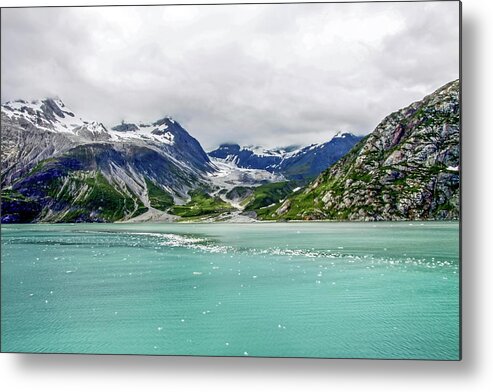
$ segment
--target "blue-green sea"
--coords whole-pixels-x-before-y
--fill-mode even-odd
[[[197,224],[64,224],[2,225],[1,232],[1,346],[3,352],[97,353],[133,354],[361,358],[431,359],[454,360],[459,358],[459,226],[457,222],[321,223]]]

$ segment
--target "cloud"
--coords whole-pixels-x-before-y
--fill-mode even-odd
[[[327,141],[339,130],[366,133],[371,131],[385,115],[420,98],[459,76],[459,2],[413,2],[408,3],[314,4],[265,5],[2,9],[2,101],[57,96],[84,118],[111,125],[122,121],[154,120],[168,114],[175,117],[208,149],[224,141],[271,146]]]

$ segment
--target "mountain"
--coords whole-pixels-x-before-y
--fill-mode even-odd
[[[232,162],[241,168],[266,170],[272,173],[279,174],[290,180],[304,180],[316,177],[319,174],[333,164],[348,152],[362,137],[348,133],[339,133],[329,141],[325,143],[315,144],[301,148],[295,148],[291,147],[271,150],[251,146],[241,147],[237,144],[221,144],[217,150],[209,152],[209,157],[220,159],[226,162]]]
[[[1,106],[2,140],[2,153],[1,182],[3,187],[9,185],[17,178],[28,172],[37,163],[56,154],[65,152],[81,143],[83,135],[90,139],[92,135],[104,134],[106,130],[102,124],[85,122],[75,116],[60,100],[46,99],[47,100],[29,102],[20,100],[6,103]]]
[[[285,152],[284,150],[269,150],[251,146],[245,147],[241,147],[237,144],[227,144],[222,144],[215,150],[208,153],[210,157],[221,159],[227,162],[232,162],[241,168],[252,169],[260,169],[274,172],[282,159]]]
[[[198,141],[194,138],[176,121],[170,117],[165,117],[152,123],[143,123],[135,124],[123,122],[111,129],[111,140],[116,142],[131,143],[142,143],[156,147],[165,152],[168,156],[186,166],[196,172],[209,172],[213,171],[209,158]]]
[[[363,138],[350,133],[337,133],[330,141],[323,143],[310,145],[299,150],[291,152],[285,155],[283,160],[279,164],[279,172],[283,174],[286,178],[300,180],[307,178],[314,178],[332,165],[349,152],[354,145]]]
[[[254,218],[265,220],[289,219],[386,220],[459,219],[460,160],[459,81],[453,81],[425,98],[387,116],[372,133],[363,138],[347,133],[337,135],[326,143],[270,150],[227,143],[207,155],[198,142],[174,119],[165,117],[153,122],[123,123],[107,128],[101,123],[82,120],[59,99],[7,102],[1,106],[2,137],[1,142],[2,165],[1,223],[44,222],[98,222],[164,220],[219,220],[248,221]]]
[[[111,221],[127,219],[150,209],[186,202],[189,190],[210,185],[206,177],[217,170],[200,145],[180,124],[167,116],[153,123],[131,124],[121,124],[109,129],[98,123],[81,120],[59,100],[48,99],[41,101],[22,101],[8,102],[2,106],[2,222],[32,221]]]
[[[425,98],[387,116],[374,131],[362,140],[345,156],[304,189],[264,212],[264,217],[268,219],[323,219],[346,220],[414,220],[459,219],[460,112],[459,80],[447,84]]]
[[[123,123],[108,130],[102,123],[84,121],[67,108],[61,100],[45,99],[46,100],[28,102],[20,100],[3,104],[1,112],[2,128],[2,185],[8,185],[12,179],[29,170],[39,161],[67,151],[72,148],[82,144],[93,143],[108,143],[113,145],[132,144],[156,148],[171,159],[187,165],[192,169],[200,171],[211,171],[209,158],[196,139],[190,136],[186,130],[169,116],[152,123],[128,124]]]

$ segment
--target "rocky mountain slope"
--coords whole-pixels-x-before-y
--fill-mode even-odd
[[[211,171],[210,160],[198,141],[189,135],[187,131],[171,118],[166,117],[152,123],[130,124],[122,123],[108,130],[102,123],[84,121],[67,108],[61,100],[47,99],[40,101],[20,101],[8,102],[2,105],[2,185],[9,185],[12,179],[31,169],[41,160],[61,154],[76,146],[91,143],[105,143],[112,146],[127,144],[132,144],[156,149],[168,158],[196,171]]]
[[[223,144],[216,150],[209,152],[210,157],[217,158],[227,162],[231,162],[242,168],[253,169],[260,169],[281,175],[290,180],[304,180],[313,178],[332,165],[349,151],[362,137],[348,133],[339,133],[329,141],[325,143],[315,144],[301,148],[291,147],[279,149],[266,149],[251,146],[241,147],[237,144]]]
[[[158,205],[162,207],[164,199],[168,205],[184,203],[189,198],[188,191],[197,187],[208,185],[207,175],[217,170],[197,140],[171,118],[167,117],[150,124],[121,124],[109,130],[99,123],[90,123],[78,118],[59,100],[48,100],[31,102],[17,101],[2,105],[2,222],[33,220],[52,221],[111,221],[130,218]]]
[[[374,131],[362,140],[343,158],[322,174],[304,190],[265,211],[264,216],[268,219],[323,219],[346,220],[404,220],[459,219],[460,110],[459,93],[459,81],[454,81],[442,87],[422,100],[387,116]]]
[[[28,172],[40,161],[66,151],[83,142],[87,136],[90,141],[95,136],[106,131],[102,124],[85,122],[78,118],[59,100],[45,99],[47,100],[30,102],[20,100],[3,104],[1,109],[2,139],[2,153],[1,178],[2,186],[8,186],[17,178]]]

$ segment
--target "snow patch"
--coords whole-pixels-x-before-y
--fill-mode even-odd
[[[114,130],[110,130],[109,132],[112,141],[128,141],[132,140],[153,141],[169,145],[174,145],[175,136],[171,131],[163,132],[168,129],[168,124],[162,124],[158,126],[155,126],[151,124],[139,123],[139,125],[133,124],[138,128],[131,132],[119,132]]]
[[[207,179],[211,184],[223,189],[231,189],[238,185],[249,186],[257,186],[267,182],[277,182],[285,180],[285,179],[282,175],[271,173],[265,170],[257,169],[247,169],[238,167],[234,162],[224,159],[210,157],[211,161],[216,169],[215,171],[207,175]]]

